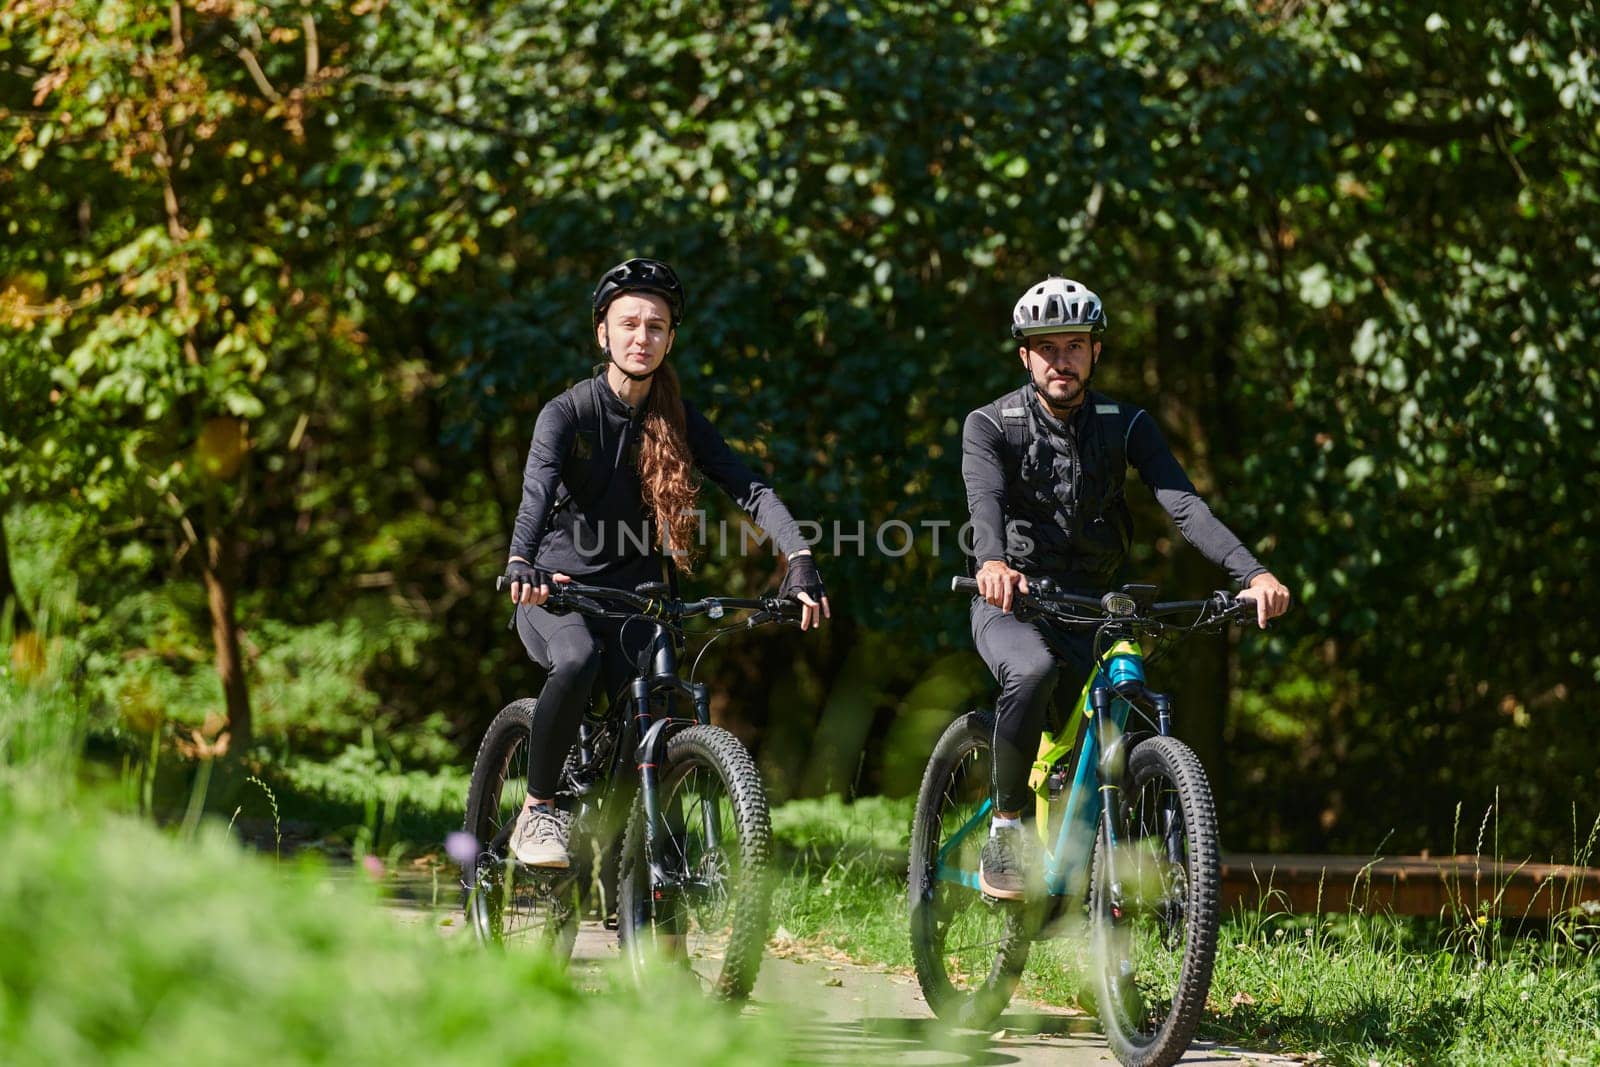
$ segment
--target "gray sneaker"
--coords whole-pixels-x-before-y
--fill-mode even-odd
[[[1020,827],[1004,827],[993,832],[981,851],[979,881],[981,892],[992,898],[1002,900],[1022,900],[1026,894],[1030,882],[1037,874],[1036,840],[1028,829]]]
[[[566,847],[570,817],[567,813],[549,806],[539,805],[523,811],[519,816],[511,838],[510,847],[515,859],[524,866],[546,868],[566,868],[570,866],[570,857]]]

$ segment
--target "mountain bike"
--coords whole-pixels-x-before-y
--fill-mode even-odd
[[[537,699],[517,699],[491,722],[474,761],[464,827],[482,846],[461,874],[468,925],[485,943],[541,945],[565,961],[572,953],[580,915],[595,880],[609,897],[599,907],[603,916],[614,903],[621,948],[637,976],[661,956],[690,968],[719,998],[745,998],[756,978],[767,933],[770,893],[767,872],[771,833],[766,795],[757,767],[737,737],[710,722],[708,686],[692,681],[698,656],[685,680],[678,673],[687,620],[702,616],[718,622],[732,613],[751,613],[709,632],[700,657],[718,637],[764,623],[798,622],[802,607],[791,598],[671,598],[662,583],[647,583],[631,591],[569,583],[555,585],[544,609],[614,619],[649,628],[632,682],[601,714],[592,701],[563,765],[555,800],[558,813],[568,822],[571,868],[523,868],[509,851],[509,842],[524,801],[530,742],[529,721]],[[682,699],[690,703],[689,715],[679,714]]]
[[[1012,997],[1034,941],[1069,934],[1087,918],[1096,1004],[1111,1050],[1128,1067],[1159,1067],[1177,1061],[1192,1040],[1209,990],[1219,926],[1220,882],[1218,829],[1210,787],[1198,757],[1172,734],[1173,702],[1145,684],[1144,641],[1154,642],[1152,658],[1182,636],[1253,619],[1255,603],[1220,592],[1205,600],[1155,603],[1156,587],[1132,584],[1098,599],[1057,592],[1045,581],[1013,601],[1019,619],[1045,617],[1062,626],[1093,629],[1094,668],[1064,729],[1045,732],[1029,780],[1037,808],[1024,827],[1042,840],[1042,891],[1021,902],[999,902],[980,893],[978,878],[979,855],[990,826],[994,711],[974,709],[958,718],[937,741],[920,787],[911,834],[908,897],[913,957],[924,997],[940,1017],[961,1025],[987,1026]],[[953,591],[976,593],[976,581],[956,577]]]

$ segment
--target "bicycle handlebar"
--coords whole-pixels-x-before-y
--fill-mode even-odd
[[[572,610],[588,616],[603,617],[619,613],[616,608],[607,608],[606,601],[616,605],[626,614],[655,619],[680,620],[702,615],[718,620],[726,610],[758,612],[745,621],[752,626],[767,621],[799,621],[804,606],[795,598],[774,596],[755,598],[729,597],[707,597],[695,600],[681,600],[663,596],[653,596],[629,590],[550,581],[551,593],[545,604],[546,609],[557,612]],[[511,580],[507,575],[498,575],[495,584],[496,591],[504,591]]]
[[[1060,609],[1069,607],[1082,609],[1098,613],[1095,619],[1081,618],[1075,620],[1084,623],[1098,623],[1104,621],[1149,622],[1168,616],[1201,612],[1209,608],[1218,609],[1218,614],[1206,622],[1237,621],[1236,615],[1254,603],[1220,591],[1208,599],[1154,603],[1142,611],[1135,610],[1133,614],[1113,612],[1105,602],[1114,592],[1100,598],[1060,592],[1024,592],[1017,590],[1013,597],[1023,604],[1059,615]],[[963,576],[954,576],[951,583],[952,592],[979,594],[979,586],[975,579]]]

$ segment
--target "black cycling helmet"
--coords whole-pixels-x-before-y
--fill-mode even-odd
[[[663,262],[646,258],[631,258],[606,271],[594,290],[592,301],[593,322],[597,325],[601,322],[610,303],[618,296],[628,292],[646,292],[655,294],[665,299],[669,306],[673,329],[681,322],[684,304],[683,288],[675,272]]]

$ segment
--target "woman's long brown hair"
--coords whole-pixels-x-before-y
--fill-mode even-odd
[[[650,508],[662,550],[684,571],[691,571],[694,560],[699,522],[693,512],[700,481],[694,470],[687,439],[685,410],[677,377],[672,365],[663,363],[657,371],[646,403],[639,460],[639,471],[643,497]]]

